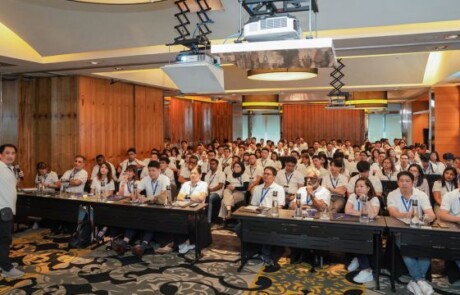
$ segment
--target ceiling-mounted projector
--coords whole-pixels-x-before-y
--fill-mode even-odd
[[[224,80],[223,71],[220,65],[220,60],[204,53],[200,52],[182,52],[176,56],[176,63],[167,65],[161,68],[171,79],[183,94],[190,94],[219,93],[224,92]]]
[[[288,15],[284,16],[265,17],[265,18],[258,17],[250,19],[244,26],[243,35],[245,40],[249,42],[271,41],[278,40],[291,40],[300,39],[302,36],[302,31],[300,27],[299,22],[297,18]]]

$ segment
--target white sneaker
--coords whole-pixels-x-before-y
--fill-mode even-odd
[[[347,270],[350,272],[357,270],[359,266],[359,263],[357,257],[355,257],[347,267]]]
[[[424,280],[419,280],[417,283],[417,284],[420,288],[422,293],[425,295],[431,295],[435,292],[434,291],[432,287],[429,283]]]
[[[9,271],[7,271],[3,270],[1,276],[4,278],[19,278],[23,276],[24,274],[25,273],[21,271],[14,267]]]
[[[370,282],[374,280],[373,276],[372,271],[365,270],[361,270],[353,279],[354,282],[359,283],[363,283]]]
[[[408,291],[412,293],[412,294],[419,295],[424,295],[418,284],[414,281],[412,280],[408,283],[407,287]]]
[[[181,254],[184,254],[191,250],[195,248],[195,247],[196,246],[192,245],[185,244],[181,249],[179,246],[179,251],[177,251]]]

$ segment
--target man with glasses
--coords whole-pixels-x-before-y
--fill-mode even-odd
[[[178,181],[182,184],[190,180],[190,173],[194,167],[195,168],[198,164],[198,159],[195,155],[191,155],[185,166],[184,164],[180,171]]]
[[[86,158],[81,155],[77,155],[74,159],[74,167],[63,174],[59,183],[59,186],[63,185],[63,182],[68,183],[68,187],[66,188],[66,192],[75,193],[83,193],[85,185],[88,179],[88,175],[87,171],[83,169],[85,165]]]
[[[285,163],[285,169],[278,171],[275,182],[283,187],[286,197],[286,204],[288,204],[295,198],[295,194],[299,188],[305,184],[304,177],[299,171],[295,170],[296,165],[298,161],[293,157],[287,157]]]
[[[320,173],[316,168],[312,168],[307,171],[306,179],[307,183],[306,186],[302,187],[297,190],[297,194],[300,194],[301,200],[301,204],[303,209],[309,208],[313,208],[318,210],[322,210],[325,205],[330,206],[331,196],[329,190],[324,187],[320,185]],[[290,204],[290,209],[295,209],[296,205],[296,200],[294,199]]]

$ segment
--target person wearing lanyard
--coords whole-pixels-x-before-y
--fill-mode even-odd
[[[397,174],[398,187],[399,188],[389,193],[387,200],[387,205],[390,216],[396,218],[408,218],[411,213],[412,202],[417,199],[418,203],[418,206],[428,218],[434,220],[435,216],[428,197],[426,194],[417,189],[413,188],[414,177],[410,172],[404,171]],[[431,259],[419,257],[403,256],[403,259],[406,266],[412,279],[407,285],[407,289],[414,294],[432,294],[433,290],[430,284],[426,281],[424,279],[431,263]],[[400,238],[397,238],[396,244],[399,248],[400,242]]]
[[[204,180],[208,185],[209,192],[208,205],[208,222],[211,223],[218,215],[216,208],[220,208],[221,204],[222,194],[223,189],[226,179],[225,175],[222,171],[218,169],[219,165],[219,161],[216,159],[212,159],[208,161],[210,170],[207,173]]]
[[[142,168],[146,165],[144,163],[136,158],[136,149],[134,148],[129,148],[127,152],[127,154],[128,158],[122,162],[120,164],[117,170],[117,172],[121,175],[124,173],[128,166],[132,165],[136,166],[136,172],[143,169]]]
[[[270,153],[269,149],[265,147],[266,148],[262,148],[261,153],[261,158],[257,160],[257,165],[261,166],[262,168],[271,167],[275,167],[275,163],[269,157],[269,153]]]
[[[343,175],[339,173],[343,167],[343,161],[340,159],[334,159],[331,163],[330,173],[322,179],[322,185],[330,191],[332,196],[331,199],[331,205],[330,212],[336,213],[339,212],[343,212],[345,204],[345,194],[347,190],[347,186],[348,182],[347,178]]]
[[[121,181],[119,189],[118,195],[125,197],[129,197],[132,199],[130,200],[135,200],[136,197],[134,193],[135,189],[133,188],[137,187],[138,183],[137,174],[137,168],[135,165],[131,165],[126,168],[124,173],[120,178]]]
[[[231,216],[232,207],[236,204],[244,200],[249,181],[246,174],[244,174],[245,170],[244,164],[240,162],[235,162],[232,166],[232,174],[228,175],[226,182],[226,188],[223,193],[223,200],[220,209],[219,215],[224,221],[230,218]]]
[[[449,167],[444,170],[441,179],[434,182],[432,190],[433,194],[433,197],[435,201],[434,208],[436,215],[438,212],[440,204],[441,205],[444,195],[456,189],[457,187],[457,179],[458,177],[456,169],[452,167]]]
[[[396,170],[394,162],[389,158],[385,158],[382,162],[382,169],[377,171],[377,172],[376,176],[382,181],[395,181],[397,180],[396,175]]]
[[[380,202],[369,179],[365,177],[360,177],[355,183],[354,192],[349,197],[346,204],[345,211],[346,214],[354,216],[361,216],[361,197],[363,196],[367,197],[368,201],[366,204],[368,215],[370,219],[374,219],[378,215],[380,208]],[[363,283],[372,281],[373,279],[372,269],[369,263],[369,257],[365,255],[358,255],[353,258],[347,268],[348,272],[352,272],[359,268],[360,272],[352,279],[358,283]]]
[[[67,188],[67,192],[76,193],[84,193],[84,188],[88,178],[88,173],[83,169],[85,165],[86,158],[81,155],[77,155],[74,159],[74,168],[65,172],[61,178],[61,182],[58,183],[60,188],[62,181],[69,181],[69,188]]]
[[[190,179],[191,170],[193,170],[198,164],[198,157],[194,156],[196,155],[191,155],[186,163],[187,164],[182,166],[180,170],[179,177],[178,179],[179,183],[184,184],[184,183],[189,181]],[[201,167],[200,170],[201,172]]]
[[[438,215],[439,219],[443,221],[455,223],[460,223],[460,189],[456,188],[458,189],[453,190],[445,195],[442,200]],[[457,260],[456,263],[460,270],[460,260]],[[457,187],[460,187],[460,180],[458,180]]]
[[[441,174],[438,169],[438,167],[430,162],[429,155],[425,154],[423,154],[420,156],[421,164],[422,168],[425,175],[436,175]]]
[[[17,181],[14,171],[10,167],[15,161],[17,150],[16,146],[9,144],[4,144],[0,146],[0,212],[2,213],[0,219],[0,265],[2,278],[17,278],[21,277],[25,274],[17,268],[17,264],[11,262],[9,256],[12,239],[13,216],[16,212],[16,207],[17,193],[16,189]]]
[[[113,164],[108,161],[106,161],[105,156],[102,154],[100,154],[96,156],[96,165],[93,167],[90,178],[91,180],[97,177],[97,175],[99,171],[100,165],[105,162],[109,164],[112,174],[112,176],[115,182],[118,182],[118,180],[116,176],[116,172],[115,167]]]
[[[232,155],[229,147],[225,147],[223,153],[222,162],[221,160],[222,166],[221,164],[223,171],[224,171],[226,167],[230,167],[232,164]]]
[[[39,162],[36,167],[37,173],[35,178],[35,182],[36,184],[40,184],[41,183],[46,188],[50,188],[54,189],[59,187],[58,185],[59,179],[55,171],[50,171],[49,166],[44,162]]]
[[[208,184],[205,182],[200,180],[201,176],[201,168],[197,166],[190,170],[190,181],[185,182],[182,186],[178,195],[177,200],[180,201],[189,201],[193,203],[204,203],[206,199],[208,192]],[[174,243],[178,246],[180,254],[184,254],[191,250],[195,248],[195,243],[194,239],[195,235],[190,233],[195,233],[194,223],[189,221],[189,235],[174,235]]]
[[[285,161],[285,169],[278,171],[275,182],[283,187],[285,192],[286,200],[286,206],[295,198],[295,194],[299,188],[301,188],[305,183],[304,177],[299,171],[295,169],[297,161],[294,157],[287,157]]]
[[[382,189],[382,184],[379,178],[370,174],[370,164],[368,161],[362,160],[364,161],[359,161],[356,165],[357,171],[358,169],[358,174],[349,179],[347,187],[348,196],[354,193],[355,187],[356,180],[362,177],[369,178],[373,186],[376,195],[379,197],[382,195],[383,187]]]
[[[249,184],[247,190],[248,192],[252,192],[253,188],[259,185],[263,175],[263,169],[261,166],[257,165],[257,158],[255,154],[251,154],[249,157],[249,166],[245,171],[246,174],[249,180]]]

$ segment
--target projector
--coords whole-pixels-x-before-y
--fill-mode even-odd
[[[176,56],[176,63],[163,66],[161,69],[167,74],[183,94],[189,94],[221,93],[225,91],[224,86],[224,80],[223,71],[221,67],[219,58],[215,58],[206,54],[202,53],[183,52]]]
[[[299,22],[295,17],[289,16],[278,16],[276,17],[269,17],[262,19],[257,19],[250,21],[244,25],[243,35],[245,39],[249,42],[271,41],[276,40],[291,40],[300,39],[302,36],[302,32],[300,27]]]

